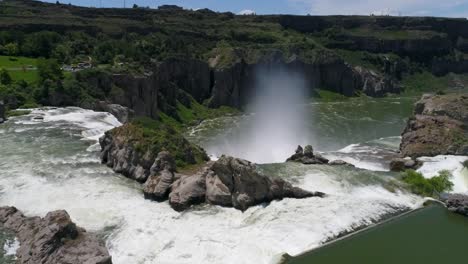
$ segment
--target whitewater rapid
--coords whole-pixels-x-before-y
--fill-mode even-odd
[[[43,216],[51,210],[66,209],[76,223],[90,231],[98,232],[103,236],[116,264],[142,263],[276,263],[283,253],[294,255],[318,246],[331,238],[375,222],[385,216],[420,207],[424,200],[392,186],[393,176],[386,172],[363,171],[358,169],[326,166],[306,166],[298,164],[273,164],[260,166],[266,173],[286,178],[294,184],[308,190],[328,193],[326,198],[288,199],[273,202],[269,205],[253,207],[243,213],[234,209],[203,205],[183,213],[178,213],[171,209],[167,202],[160,203],[143,200],[141,185],[113,172],[108,168],[100,164],[95,140],[107,130],[121,124],[109,114],[74,108],[59,108],[44,110],[34,110],[30,115],[14,118],[0,126],[0,205],[16,206],[27,214]]]

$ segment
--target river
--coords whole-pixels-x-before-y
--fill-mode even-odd
[[[250,208],[244,213],[234,209],[202,205],[183,213],[174,212],[166,202],[160,203],[144,200],[141,186],[100,164],[97,140],[105,131],[120,124],[112,115],[77,108],[37,109],[29,115],[13,118],[0,126],[0,205],[13,205],[29,215],[44,216],[49,210],[66,209],[76,223],[90,231],[96,232],[104,238],[115,263],[277,263],[283,254],[298,255],[342,235],[421,206],[423,199],[407,192],[394,180],[397,174],[389,172],[386,158],[396,154],[400,134],[411,111],[415,98],[396,97],[383,99],[353,99],[342,102],[326,103],[313,102],[302,106],[310,118],[305,124],[301,139],[288,141],[289,145],[261,140],[263,135],[269,135],[271,131],[255,132],[256,141],[248,140],[255,114],[226,117],[206,121],[186,132],[188,139],[203,146],[213,158],[223,153],[260,162],[259,169],[268,174],[286,178],[294,184],[308,190],[326,192],[327,198],[288,199]],[[330,158],[341,158],[360,168],[321,166],[309,166],[281,162],[294,151],[296,144],[312,143],[317,151]],[[438,157],[429,159],[423,170],[429,174],[451,162],[450,170],[456,175],[458,190],[467,191],[466,176],[457,157]],[[8,263],[16,245],[13,237],[3,232],[0,241],[4,241],[2,262]]]

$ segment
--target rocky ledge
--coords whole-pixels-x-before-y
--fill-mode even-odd
[[[468,216],[468,197],[467,195],[459,194],[447,194],[442,200],[446,205],[448,209],[449,210],[456,213],[466,216]]]
[[[111,257],[103,242],[97,238],[94,234],[86,232],[83,228],[78,227],[71,221],[70,217],[66,211],[56,211],[48,213],[44,218],[36,217],[26,217],[14,207],[0,207],[0,225],[5,228],[14,232],[21,245],[15,254],[17,258],[16,263],[20,264],[24,263],[30,264],[34,263],[51,264],[112,264]]]
[[[417,102],[415,106],[414,117],[410,118],[402,135],[402,141],[400,147],[401,155],[415,158],[425,156],[448,155],[468,155],[468,94],[449,94],[447,95],[424,95],[421,100]]]
[[[244,211],[250,207],[256,205],[286,198],[294,198],[323,197],[325,194],[318,192],[310,192],[293,186],[289,183],[279,178],[265,176],[259,173],[256,168],[255,164],[248,161],[227,156],[223,156],[218,160],[214,162],[209,162],[197,173],[193,175],[183,175],[175,173],[175,166],[173,158],[166,152],[160,152],[151,171],[151,175],[145,184],[144,189],[145,198],[160,201],[168,199],[172,208],[177,211],[183,211],[196,204],[205,203],[227,207],[232,207]]]

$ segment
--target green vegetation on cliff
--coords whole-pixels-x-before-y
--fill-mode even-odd
[[[438,176],[427,179],[420,173],[413,170],[406,170],[402,175],[402,179],[409,187],[412,192],[418,195],[429,197],[433,197],[437,198],[441,193],[452,190],[453,184],[450,180],[451,176],[450,172],[446,171],[441,171]]]
[[[152,153],[156,154],[162,151],[168,151],[175,157],[177,168],[184,168],[190,165],[200,164],[208,159],[205,151],[201,148],[187,141],[177,129],[164,122],[144,117],[139,117],[121,127],[115,128],[113,131],[114,136],[123,138],[130,144],[134,146],[137,151],[143,155],[148,151]]]
[[[52,4],[29,0],[5,0],[0,2],[0,69],[5,68],[12,80],[11,84],[0,84],[0,99],[4,100],[8,109],[37,104],[62,106],[67,105],[90,106],[97,100],[111,100],[125,95],[120,87],[116,87],[109,79],[115,74],[131,75],[137,78],[150,76],[157,65],[175,58],[185,60],[195,59],[210,64],[210,71],[225,70],[240,62],[249,64],[280,57],[285,61],[303,62],[319,67],[315,71],[329,71],[316,78],[338,80],[319,85],[321,89],[340,92],[349,96],[359,94],[355,90],[347,92],[344,84],[356,82],[356,76],[349,76],[352,69],[348,68],[343,72],[342,63],[372,71],[364,77],[366,83],[373,76],[379,76],[371,81],[372,85],[401,83],[407,91],[417,92],[443,90],[454,83],[468,86],[465,76],[458,78],[447,77],[448,72],[465,73],[468,62],[468,22],[458,19],[363,16],[283,16],[279,15],[263,16],[237,16],[230,12],[218,13],[206,9],[196,10],[171,10],[139,8],[128,9],[110,8],[87,8],[61,4]],[[210,116],[202,107],[207,95],[203,98],[197,97],[198,102],[192,103],[171,101],[168,107],[165,101],[158,105],[164,113],[182,123],[192,123]],[[69,69],[85,64],[94,69],[73,72]],[[238,83],[231,81],[221,93],[231,92]],[[318,92],[326,100],[341,99],[324,92]],[[169,68],[176,72],[181,66],[169,64]],[[209,83],[211,89],[215,83],[212,71]],[[61,73],[62,66],[69,71]],[[382,85],[388,91],[397,91]]]

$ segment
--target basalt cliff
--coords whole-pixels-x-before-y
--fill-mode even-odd
[[[415,104],[414,116],[410,118],[405,129],[402,134],[402,142],[400,146],[401,155],[415,158],[425,156],[450,155],[468,155],[468,94],[458,94],[436,95],[425,95]]]

